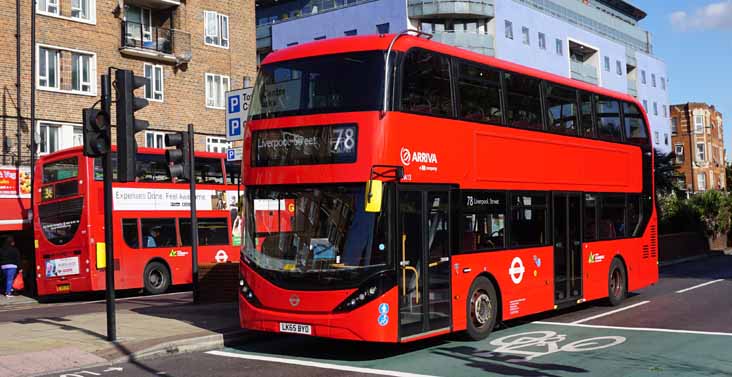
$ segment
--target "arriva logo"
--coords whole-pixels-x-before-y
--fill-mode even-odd
[[[438,162],[437,156],[435,153],[421,152],[413,152],[412,154],[408,148],[402,147],[400,153],[400,158],[403,165],[408,166],[413,162],[422,163],[437,164]]]

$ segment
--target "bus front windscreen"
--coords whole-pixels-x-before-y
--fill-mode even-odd
[[[384,51],[366,51],[313,57],[273,63],[262,66],[256,83],[249,116],[253,119],[262,119],[286,116],[325,113],[379,110],[382,105],[384,66]]]
[[[386,239],[387,217],[384,212],[377,214],[364,212],[364,187],[329,186],[316,188],[270,189],[258,188],[250,190],[247,203],[247,225],[243,260],[254,266],[259,273],[272,282],[287,289],[340,289],[357,286],[363,279],[387,269],[390,262],[389,248]]]

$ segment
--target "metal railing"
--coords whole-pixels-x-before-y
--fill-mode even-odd
[[[637,80],[633,79],[628,79],[627,82],[627,87],[628,87],[627,91],[629,95],[636,97],[638,96],[637,85]]]
[[[482,54],[491,56],[495,56],[494,39],[491,33],[477,31],[445,30],[429,32],[434,36],[432,40],[451,45],[473,51]]]
[[[572,78],[582,81],[597,85],[598,83],[597,68],[591,65],[576,61],[571,61],[571,73]]]

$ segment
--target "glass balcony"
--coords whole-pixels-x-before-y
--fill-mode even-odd
[[[270,23],[263,25],[258,25],[256,28],[256,46],[257,50],[264,49],[271,49],[272,45],[272,32]]]
[[[591,84],[598,85],[598,79],[597,68],[593,65],[581,62],[575,61],[571,61],[571,77],[574,79],[589,83]]]
[[[178,30],[162,28],[129,21],[123,21],[121,33],[121,52],[136,56],[156,58],[172,62],[187,61],[191,58],[190,34]]]
[[[432,40],[435,41],[451,45],[478,53],[490,56],[495,56],[494,44],[494,40],[493,36],[487,33],[472,31],[443,31],[434,31]]]
[[[410,18],[429,18],[452,17],[477,18],[491,18],[495,17],[494,0],[408,0],[408,13]]]
[[[637,84],[637,80],[634,80],[628,79],[628,87],[627,91],[629,95],[636,97],[638,96]]]

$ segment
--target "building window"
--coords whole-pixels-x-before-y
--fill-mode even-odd
[[[672,118],[671,121],[671,130],[672,134],[676,134],[678,131],[678,118]]]
[[[646,72],[643,70],[641,70],[641,80],[642,84],[646,84],[647,83],[646,76]]]
[[[206,85],[205,89],[206,101],[206,107],[212,108],[223,109],[225,108],[225,94],[229,89],[230,80],[228,76],[206,73],[205,76]]]
[[[556,51],[557,55],[562,56],[563,54],[563,41],[560,39],[556,39]]]
[[[540,49],[545,50],[546,50],[546,39],[545,34],[540,32],[539,34],[538,32],[538,42]]]
[[[702,172],[703,173],[698,173],[697,178],[697,187],[698,191],[706,191],[706,174]]]
[[[659,133],[658,131],[654,131],[654,138],[655,144],[660,144],[660,140]]]
[[[92,93],[91,70],[91,66],[90,62],[93,58],[89,55],[72,53],[72,91],[88,93]]]
[[[380,34],[388,34],[390,29],[390,24],[388,23],[382,23],[384,24],[380,24],[376,25],[377,33]]]
[[[40,135],[39,154],[47,154],[57,152],[60,148],[60,126],[55,124],[45,123],[40,123],[40,130],[39,128]]]
[[[694,125],[695,133],[699,134],[703,134],[704,132],[704,116],[702,115],[695,115],[694,118]]]
[[[59,89],[59,69],[60,51],[58,50],[43,47],[39,49],[38,63],[39,67],[38,78],[38,83],[39,87],[44,88]]]
[[[164,81],[163,66],[144,63],[144,77],[148,79],[148,83],[145,86],[145,98],[156,101],[163,101],[164,97]]]
[[[289,47],[293,46],[298,45],[298,42],[291,42],[287,44],[287,47]]]
[[[620,76],[622,76],[622,66],[620,61],[618,60],[616,60],[616,73]]]
[[[326,36],[325,35],[321,35],[321,36],[314,37],[314,40],[322,40],[326,39]]]
[[[656,77],[654,73],[653,75],[652,73],[651,78],[652,87],[656,87]]]
[[[92,6],[94,1],[95,0],[72,0],[71,17],[83,20],[91,20],[91,13],[90,2]]]
[[[666,79],[664,77],[660,77],[660,79],[661,89],[665,91],[666,89]]]
[[[675,159],[676,163],[683,163],[684,161],[684,149],[683,144],[676,144],[675,147]]]
[[[653,108],[654,116],[658,116],[658,109],[657,102],[654,102],[653,104]]]
[[[648,112],[648,104],[647,100],[644,99],[643,102],[643,106],[645,111]]]
[[[706,146],[703,142],[701,143],[697,143],[696,146],[697,151],[696,160],[699,161],[706,161]]]
[[[205,44],[219,47],[228,48],[229,44],[229,39],[228,16],[220,14],[216,12],[204,11]]]
[[[356,36],[357,34],[357,29],[351,29],[353,30],[348,30],[344,32],[345,36]]]
[[[514,38],[512,24],[512,22],[508,20],[505,20],[505,38],[513,40]]]
[[[662,106],[663,112],[663,116],[664,118],[668,117],[668,113],[667,106],[665,105]]]
[[[79,146],[83,145],[83,131],[82,126],[73,126],[72,135],[72,146]]]
[[[231,143],[224,138],[214,137],[206,137],[206,152],[222,153],[226,153],[227,148],[231,148]]]
[[[165,133],[156,131],[145,131],[145,147],[150,148],[165,148],[165,140],[164,142]]]
[[[669,137],[668,133],[664,133],[664,143],[667,147],[669,144]]]
[[[608,72],[610,72],[611,67],[610,66],[610,58],[607,56],[605,56],[604,59],[604,70]]]
[[[530,45],[530,31],[528,27],[522,27],[522,38],[523,44],[528,45]]]
[[[53,15],[59,15],[59,7],[58,0],[37,0],[37,11],[41,13],[45,13]]]

